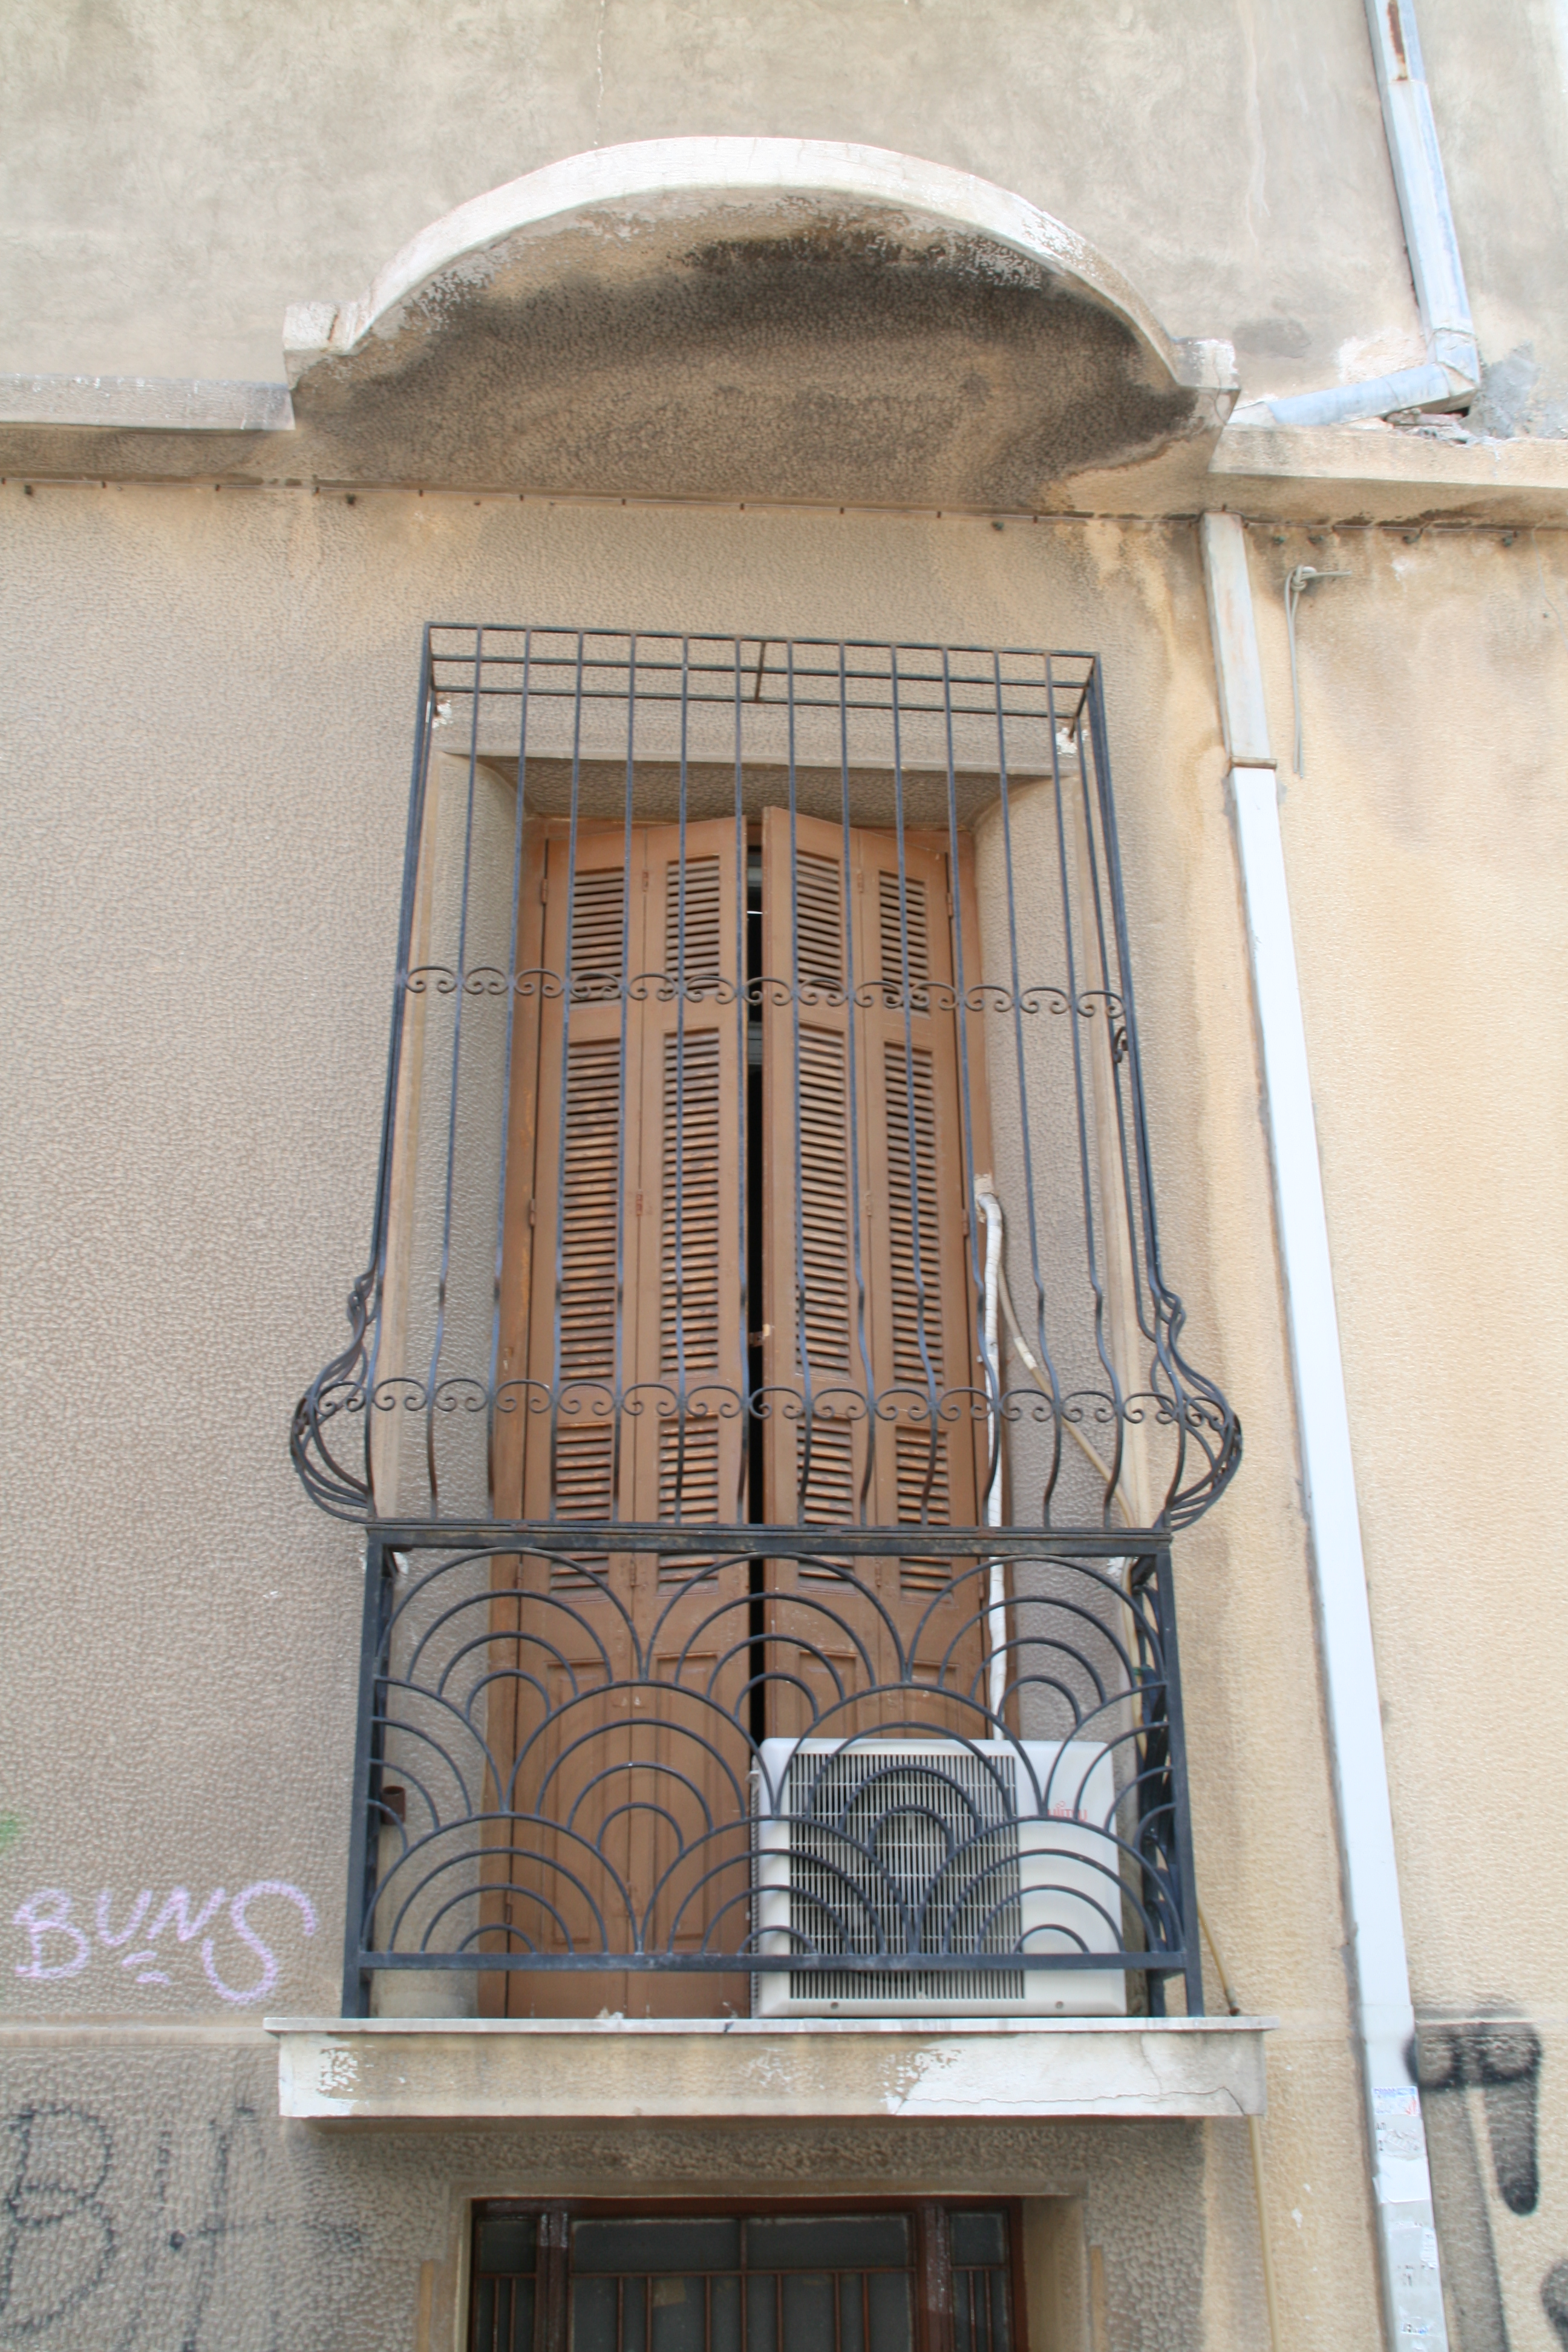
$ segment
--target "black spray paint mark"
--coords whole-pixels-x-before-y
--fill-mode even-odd
[[[100,2196],[110,2168],[112,2147],[102,2119],[79,2107],[59,2105],[25,2108],[5,2118],[6,2186],[0,2225],[0,2337],[17,2342],[37,2337],[91,2294],[105,2278],[117,2249],[111,2219]]]
[[[1462,2352],[1510,2352],[1485,2181],[1467,2090],[1468,2066],[1450,2028],[1422,2026],[1418,2036],[1416,2060],[1440,2241],[1445,2295]]]
[[[1480,2089],[1498,2192],[1510,2211],[1521,2216],[1533,2213],[1539,2201],[1538,2113],[1542,2042],[1534,2029],[1523,2021],[1500,2018],[1421,2026],[1419,2079],[1424,2091],[1440,2092],[1474,2087]]]
[[[1542,2283],[1542,2296],[1543,2306],[1562,2345],[1568,2348],[1568,2260],[1555,2265]]]
[[[28,2346],[35,2352],[81,2352],[89,2338],[79,2307],[102,2288],[94,2345],[114,2326],[113,2352],[226,2352],[241,2339],[268,2352],[287,2352],[283,2293],[291,2267],[342,2279],[363,2245],[359,2225],[274,2213],[269,2150],[259,2109],[239,2099],[218,2116],[161,2128],[151,2165],[139,2134],[132,2153],[117,2147],[110,2122],[81,2106],[38,2104],[0,2117],[0,2347]]]

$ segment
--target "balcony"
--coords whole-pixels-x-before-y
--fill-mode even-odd
[[[1229,1481],[1240,1454],[1235,1415],[1182,1351],[1183,1307],[1161,1267],[1099,665],[1087,656],[434,627],[426,635],[381,1161],[370,1263],[351,1297],[351,1338],[297,1409],[293,1454],[310,1492],[368,1533],[343,2014],[374,2042],[515,2027],[535,2053],[573,2034],[720,2032],[796,2051],[816,2033],[1046,2032],[1124,2048],[1202,2010],[1171,1543]]]

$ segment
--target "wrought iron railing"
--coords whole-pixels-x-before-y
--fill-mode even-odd
[[[384,1527],[370,1544],[344,1996],[351,2015],[410,1970],[446,1988],[423,2006],[473,2006],[475,1979],[491,2011],[547,2015],[658,2006],[674,2011],[992,2009],[1005,2013],[1164,2009],[1170,1979],[1182,1978],[1189,2013],[1201,2010],[1184,1749],[1169,1554],[1068,1556],[1005,1530],[991,1559],[964,1559],[948,1541],[912,1556],[898,1532],[859,1538],[854,1555],[809,1551],[777,1529],[730,1528],[693,1536],[605,1528],[596,1562],[560,1529],[498,1542],[493,1529]],[[888,1598],[914,1578],[931,1588],[912,1622]],[[994,1558],[1006,1559],[1006,1601],[996,1606]]]
[[[1236,1415],[1183,1350],[1184,1309],[1161,1264],[1100,665],[1080,654],[432,625],[420,677],[397,971],[370,1261],[350,1297],[351,1337],[295,1410],[292,1458],[316,1502],[369,1532],[344,2007],[459,1985],[498,2013],[648,2004],[1101,2010],[1199,1988],[1169,1541],[1222,1492],[1240,1459]]]
[[[1184,1310],[1161,1265],[1100,665],[1087,655],[446,625],[428,628],[421,673],[394,1016],[370,1261],[350,1297],[351,1342],[314,1381],[294,1415],[293,1460],[321,1507],[349,1517],[766,1519],[782,1524],[984,1519],[1005,1457],[1008,1518],[1057,1531],[1180,1528],[1223,1490],[1240,1455],[1235,1414],[1182,1349]],[[626,1324],[644,1186],[632,1169],[635,1058],[672,1055],[664,1328],[651,1339]],[[616,1159],[596,1197],[567,1163],[574,1069],[611,1106]],[[826,1212],[835,1270],[824,1289],[810,1144],[830,1080],[845,1179]],[[1001,1338],[985,1342],[987,1184],[1000,1222]],[[697,1200],[693,1137],[714,1100],[722,1106],[709,1200]],[[574,1198],[594,1210],[602,1259],[575,1274],[568,1254]],[[961,1508],[942,1455],[978,1433],[984,1455]],[[707,1217],[723,1297],[704,1295],[688,1233]],[[634,932],[653,834],[667,845],[646,932]],[[879,1299],[901,1281],[892,1337],[878,1333]]]

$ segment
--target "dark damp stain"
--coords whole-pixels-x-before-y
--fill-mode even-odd
[[[1185,387],[1153,384],[1145,352],[1123,320],[994,246],[954,240],[911,247],[879,230],[824,227],[795,235],[709,243],[627,282],[582,270],[542,290],[451,282],[423,299],[405,366],[384,373],[385,353],[296,393],[299,416],[384,472],[641,494],[1025,505],[1046,482],[1152,450],[1189,425],[1196,396]]]

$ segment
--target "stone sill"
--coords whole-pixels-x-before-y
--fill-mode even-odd
[[[1264,2036],[1274,2021],[1265,2018],[910,2021],[626,2020],[619,2017],[580,2021],[267,2019],[265,2029],[278,2040],[279,2115],[320,2121],[418,2124],[541,2120],[963,2119],[973,2122],[1093,2117],[1233,2117],[1266,2112]]]

